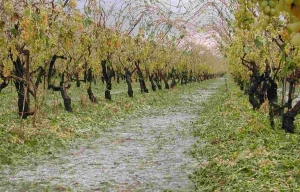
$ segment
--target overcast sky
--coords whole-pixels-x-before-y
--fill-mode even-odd
[[[214,12],[214,8],[210,7],[206,8],[203,8],[204,2],[200,0],[154,0],[152,1],[155,5],[155,6],[162,10],[165,14],[171,10],[173,12],[169,19],[175,21],[173,20],[179,21],[181,19],[183,24],[186,28],[191,34],[191,38],[199,42],[207,41],[211,41],[210,34],[207,33],[208,30],[205,31],[205,27],[210,25],[215,22],[219,22],[213,16]],[[114,11],[115,13],[119,13],[122,8],[122,4],[130,0],[101,0],[104,9],[109,9],[110,6],[116,2],[118,2],[117,6],[115,6]],[[152,12],[155,14],[149,16],[148,18],[152,18],[157,21],[158,16],[158,12]],[[85,0],[79,0],[78,8],[83,8]],[[112,15],[108,20],[109,25],[114,25],[114,19]],[[130,28],[130,24],[126,23],[124,28]],[[143,4],[145,0],[140,0],[136,2]],[[139,14],[138,10],[132,14]],[[128,14],[128,12],[124,12],[123,16],[124,15]],[[218,3],[218,0],[216,0],[213,2]],[[182,21],[189,20],[189,22],[184,22]],[[204,30],[199,30],[200,28]],[[194,15],[197,13],[197,16]],[[148,21],[152,22],[148,19]],[[150,2],[149,0],[146,1]]]
[[[159,7],[160,10],[165,13],[171,11],[174,13],[174,17],[177,14],[181,14],[185,12],[186,11],[183,5],[184,3],[188,4],[188,0],[159,0],[157,1],[153,0],[153,6]],[[120,10],[124,9],[124,2],[128,2],[128,0],[101,0],[101,6],[106,10],[110,9],[111,6],[117,2],[117,3],[114,8],[114,13],[118,13],[121,11]],[[110,16],[107,23],[108,25],[112,25],[115,23],[115,19],[113,15],[110,15]],[[82,9],[86,0],[79,0],[77,8]],[[136,11],[131,13],[131,15],[135,14],[139,15],[140,13],[137,9]],[[135,1],[137,2],[144,5],[144,1]],[[157,15],[152,15],[153,19],[157,19]],[[127,11],[127,10],[122,14],[125,15],[129,15]],[[129,27],[129,23],[127,23],[126,26]],[[158,14],[155,11],[154,14]],[[149,17],[148,20],[149,22]]]

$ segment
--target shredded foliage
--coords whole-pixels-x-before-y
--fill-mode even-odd
[[[237,87],[234,83],[230,82],[227,91],[223,88],[216,94],[205,104],[205,108],[195,126],[194,134],[202,140],[206,142],[203,147],[194,146],[192,154],[196,158],[201,162],[198,169],[190,176],[199,191],[296,191],[300,190],[300,139],[299,128],[297,129],[295,134],[287,134],[278,125],[274,130],[270,128],[268,117],[262,109],[259,111],[253,111],[246,97]],[[299,125],[299,119],[295,123]]]
[[[165,90],[156,92],[152,92],[148,94],[140,94],[138,84],[133,84],[136,95],[134,98],[129,98],[124,87],[127,86],[123,83],[113,85],[115,91],[113,101],[108,101],[104,99],[103,95],[105,87],[102,85],[95,86],[94,91],[100,100],[96,105],[90,102],[86,93],[84,86],[79,88],[72,84],[69,92],[73,100],[72,105],[76,108],[72,114],[64,111],[63,101],[57,92],[47,91],[43,106],[37,116],[37,122],[34,127],[32,117],[26,120],[21,120],[16,114],[16,101],[10,98],[15,98],[15,90],[9,88],[0,93],[0,98],[3,104],[0,108],[0,165],[11,164],[15,165],[24,162],[23,160],[48,154],[52,154],[59,150],[64,150],[76,141],[77,143],[81,139],[85,139],[98,136],[102,132],[106,130],[107,126],[113,126],[116,121],[121,118],[125,118],[129,115],[139,116],[150,106],[160,108],[174,105],[178,100],[179,92],[183,92],[185,89],[180,89]]]

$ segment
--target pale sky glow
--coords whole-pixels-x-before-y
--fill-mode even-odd
[[[147,10],[148,16],[142,18],[144,25],[148,23],[158,24],[160,27],[154,30],[167,30],[169,24],[173,26],[169,34],[179,34],[177,35],[184,34],[189,37],[185,37],[185,41],[192,41],[210,47],[214,47],[216,44],[216,40],[212,37],[217,37],[224,33],[223,24],[220,18],[218,18],[218,9],[222,12],[226,9],[226,5],[225,1],[219,0],[210,1],[188,0],[162,0],[154,1],[147,0],[145,1],[135,1],[135,5],[139,4],[144,6],[148,6]],[[115,5],[113,9],[114,13],[108,16],[107,21],[107,26],[114,26],[116,23],[116,17],[124,7],[122,6],[124,2],[133,2],[133,0],[101,0],[101,6],[104,10],[108,10],[113,4]],[[133,17],[126,21],[120,30],[123,31],[128,30],[142,13],[146,9],[138,8],[134,11],[124,10],[123,15],[131,15]],[[85,0],[81,0],[78,4],[78,8],[82,9],[84,5]],[[217,9],[210,5],[214,2],[219,8]],[[135,35],[139,29],[135,29],[134,31]],[[136,27],[139,28],[140,24]],[[173,12],[170,15],[169,12]]]

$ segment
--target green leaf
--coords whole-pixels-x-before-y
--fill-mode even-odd
[[[33,13],[32,16],[34,20],[39,22],[40,20],[41,22],[41,19],[39,15],[35,13]]]
[[[290,71],[295,70],[297,65],[295,61],[289,57],[287,57],[286,60],[288,68]]]
[[[289,74],[289,72],[293,71],[294,70],[295,70],[297,65],[295,61],[289,57],[286,57],[285,60],[286,60],[286,64],[283,70],[283,74],[282,72],[283,77]]]
[[[248,53],[249,52],[249,48],[248,47],[244,47],[244,53]]]
[[[26,8],[24,12],[24,15],[28,17],[31,16],[31,10],[28,8]]]
[[[39,39],[44,40],[45,40],[45,37],[43,32],[39,32],[38,37],[39,35]]]
[[[10,32],[15,36],[19,35],[19,33],[17,29],[13,27],[13,28],[10,29]]]
[[[86,27],[92,24],[92,20],[88,17],[86,17],[83,21],[83,26]]]
[[[281,58],[281,62],[285,62],[285,60],[286,58],[284,53],[283,53]]]
[[[255,44],[257,48],[260,48],[263,44],[263,43],[260,37],[258,36],[257,35],[254,41]]]

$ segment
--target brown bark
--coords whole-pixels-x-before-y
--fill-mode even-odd
[[[290,133],[294,133],[295,125],[294,126],[294,121],[296,116],[300,111],[300,101],[298,101],[295,106],[285,113],[284,112],[283,118],[282,127],[286,132]]]

